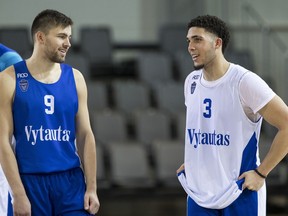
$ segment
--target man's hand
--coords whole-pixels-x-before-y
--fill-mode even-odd
[[[184,164],[183,164],[177,169],[176,173],[177,171],[177,174],[181,172],[185,169]]]
[[[84,199],[84,206],[85,210],[89,212],[89,213],[94,215],[98,212],[100,205],[100,203],[97,195],[96,192],[88,192],[86,191]]]
[[[16,216],[31,216],[31,205],[29,200],[27,196],[25,195],[22,195],[18,196],[14,196],[13,199],[13,215]]]
[[[245,172],[238,178],[239,180],[244,178],[245,180],[242,186],[242,190],[246,189],[246,188],[253,191],[257,191],[264,185],[265,179],[259,176],[254,170],[250,170],[250,171]]]

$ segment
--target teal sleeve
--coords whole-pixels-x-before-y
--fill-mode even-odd
[[[2,71],[6,69],[8,67],[20,61],[22,61],[22,59],[20,55],[18,53],[14,52],[7,52],[1,56],[0,59],[0,71]]]

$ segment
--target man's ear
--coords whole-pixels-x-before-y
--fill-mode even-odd
[[[215,47],[218,48],[222,47],[222,39],[220,38],[216,38],[215,43]]]
[[[37,33],[36,31],[35,37],[37,41],[41,44],[43,44],[45,41],[45,34],[43,32],[39,31]]]

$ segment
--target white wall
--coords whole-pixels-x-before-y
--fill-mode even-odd
[[[85,25],[109,25],[113,30],[113,34],[116,40],[122,41],[125,40],[142,40],[141,27],[141,0],[0,0],[0,26],[8,26],[27,25],[29,28],[35,16],[41,11],[45,9],[56,9],[71,17],[74,21],[73,36],[76,41],[78,40],[78,31],[80,26]]]
[[[157,31],[160,24],[172,22],[186,22],[191,18],[202,13],[207,13],[219,16],[229,23],[237,25],[247,18],[242,6],[248,3],[254,7],[260,15],[264,17],[267,23],[273,25],[283,25],[287,26],[288,16],[288,0],[248,0],[176,0],[83,0],[0,0],[0,26],[10,26],[25,25],[30,26],[34,18],[41,10],[49,8],[58,10],[70,16],[75,21],[74,31],[74,35],[77,41],[78,35],[78,28],[83,25],[109,25],[113,29],[115,41],[155,41],[157,36]]]
[[[244,5],[250,5],[255,8],[260,15],[265,18],[266,22],[272,25],[277,25],[282,24],[287,25],[288,15],[287,11],[288,9],[288,0],[272,0],[274,1],[268,0],[206,0],[206,10],[210,13],[222,17],[223,19],[227,18],[226,22],[227,21],[233,24],[239,24],[243,18],[245,19],[247,18],[245,13],[243,13],[243,9]]]
[[[74,26],[73,39],[78,42],[79,34],[79,28],[84,25],[109,25],[113,31],[114,40],[118,42],[156,42],[158,39],[158,32],[159,26],[165,23],[178,22],[187,22],[186,16],[190,18],[203,10],[203,7],[199,8],[193,7],[193,5],[203,5],[201,0],[145,0],[0,0],[0,28],[4,26],[16,26],[23,25],[30,26],[35,16],[41,11],[45,9],[55,9],[60,11],[71,17],[75,23]]]

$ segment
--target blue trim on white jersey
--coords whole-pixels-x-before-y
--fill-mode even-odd
[[[258,141],[257,140],[255,132],[249,141],[243,152],[243,155],[241,165],[240,172],[239,176],[243,173],[250,170],[255,170],[253,169],[257,168],[257,157],[256,159],[257,151],[257,145]]]

